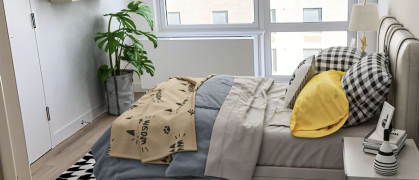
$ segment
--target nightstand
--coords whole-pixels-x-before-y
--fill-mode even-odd
[[[383,176],[376,173],[373,166],[375,155],[369,154],[363,152],[363,138],[356,137],[343,137],[343,153],[345,177],[346,180],[377,180],[381,179],[410,180],[419,180],[419,152],[413,140],[407,138],[405,146],[400,153],[397,158],[399,167],[396,175],[390,176]]]

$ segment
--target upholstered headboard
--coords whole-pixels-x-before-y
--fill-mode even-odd
[[[393,77],[392,84],[387,100],[391,104],[396,108],[393,117],[394,128],[407,130],[408,138],[414,139],[417,145],[419,138],[419,41],[409,33],[409,31],[402,26],[394,17],[387,16],[382,18],[377,35],[377,52],[388,52],[390,63],[390,70]]]

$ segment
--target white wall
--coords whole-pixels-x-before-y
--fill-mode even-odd
[[[404,27],[408,29],[411,34],[417,38],[419,38],[419,20],[418,22],[419,12],[418,8],[419,6],[419,1],[417,0],[378,0],[379,4],[379,12],[381,16],[388,15],[396,17],[396,18]]]
[[[389,14],[389,6],[390,0],[378,0],[379,15],[380,17],[385,16]]]
[[[170,77],[181,76],[205,77],[211,74],[223,74],[245,76],[254,76],[253,39],[230,39],[210,40],[160,40],[158,48],[153,50],[151,42],[144,42],[145,47],[148,51],[149,59],[153,60],[156,69],[154,78],[147,75],[142,76],[142,87],[145,89],[150,89],[162,82],[166,81]]]

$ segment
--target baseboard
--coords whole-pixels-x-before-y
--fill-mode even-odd
[[[134,92],[146,92],[146,90],[142,89],[141,83],[133,83],[133,86]]]
[[[89,125],[87,123],[81,124],[82,120],[85,122],[92,122],[96,119],[101,115],[106,112],[106,103],[104,102],[99,105],[95,107],[91,110],[73,121],[66,126],[55,132],[52,136],[52,148],[56,147],[59,144],[74,134],[87,125]]]

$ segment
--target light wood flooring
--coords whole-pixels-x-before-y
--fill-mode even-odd
[[[96,141],[106,130],[110,125],[118,116],[114,116],[106,114],[104,114],[85,127],[50,151],[43,156],[31,165],[32,179],[35,180],[54,180],[57,178],[65,171],[83,157],[86,153],[90,151],[92,146]],[[135,99],[138,99],[145,94],[143,93],[135,93]]]

